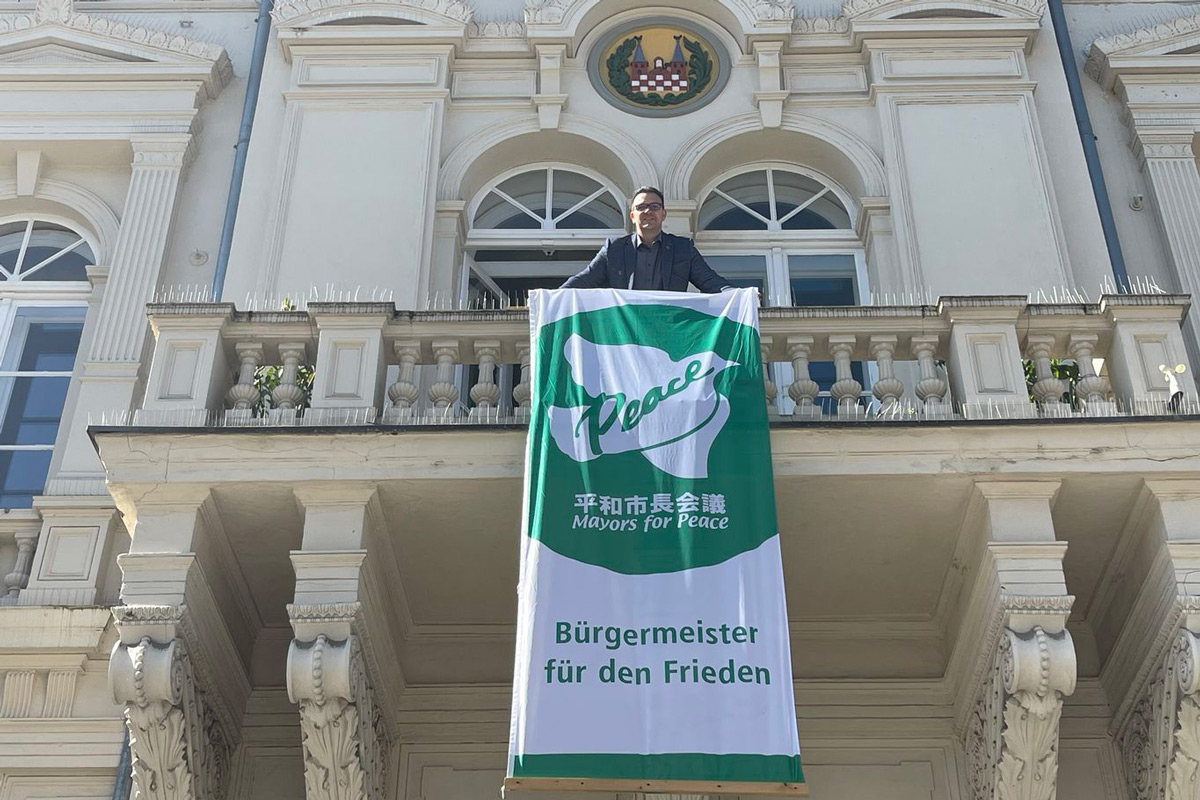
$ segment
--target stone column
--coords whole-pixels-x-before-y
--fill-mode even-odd
[[[374,486],[342,483],[337,485],[298,486],[295,491],[305,513],[302,550],[291,553],[296,576],[295,602],[287,606],[295,637],[289,649],[286,675],[289,699],[299,705],[307,800],[381,800],[385,797],[390,728],[382,699],[396,694],[402,681],[394,656],[376,658],[375,651],[392,653],[382,608],[393,607],[379,600],[389,592],[376,574],[374,563],[392,558]]]
[[[1194,579],[1200,566],[1200,480],[1147,480],[1131,516],[1132,551],[1124,563],[1149,565],[1142,573],[1125,577],[1136,590],[1141,576],[1140,589],[1101,675],[1105,690],[1115,709],[1110,730],[1122,755],[1129,798],[1136,800],[1184,800],[1197,797],[1200,786],[1200,590]],[[1105,610],[1095,624],[1108,624]]]
[[[1006,482],[979,481],[967,515],[969,541],[974,539],[973,582],[963,589],[966,600],[950,668],[957,683],[957,727],[967,759],[971,800],[1052,800],[1056,793],[1059,723],[1064,698],[1075,691],[1076,665],[1073,642],[1065,627],[1073,600],[1067,593],[1061,564],[1066,545],[1055,540],[1050,509],[1060,484],[1056,481]]]
[[[119,639],[112,650],[109,666],[109,682],[114,701],[123,705],[130,742],[135,797],[171,800],[206,800],[225,797],[231,758],[240,736],[240,719],[251,689],[235,643],[196,553],[210,527],[207,489],[180,488],[138,500],[137,508],[124,510],[133,538],[130,552],[117,558],[123,572],[122,605],[113,609]]]
[[[65,451],[59,472],[66,478],[102,476],[102,468],[86,436],[87,416],[130,411],[148,331],[145,306],[154,296],[173,226],[180,180],[192,147],[191,134],[162,134],[133,139],[132,170],[117,240],[109,263],[110,271],[91,340],[80,358],[83,364],[76,415],[72,425],[73,436]]]
[[[1200,176],[1192,143],[1195,131],[1189,127],[1157,130],[1138,129],[1134,145],[1147,178],[1152,201],[1167,245],[1167,249],[1179,290],[1192,296],[1194,302],[1200,301]],[[1193,364],[1200,363],[1200,314],[1190,314],[1185,323],[1189,353]]]

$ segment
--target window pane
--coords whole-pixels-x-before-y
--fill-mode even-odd
[[[762,255],[716,255],[704,257],[708,264],[720,275],[728,280],[730,284],[740,288],[754,287],[759,289],[763,297],[766,298],[766,257]]]
[[[490,192],[479,206],[473,222],[474,227],[482,229],[538,229],[542,226],[539,221],[530,216],[494,192]]]
[[[544,217],[546,212],[545,198],[547,185],[547,169],[522,173],[507,179],[499,184],[498,188],[539,216]]]
[[[11,273],[15,271],[17,259],[27,226],[27,220],[0,225],[0,266]]]
[[[624,227],[624,214],[617,201],[609,191],[605,192],[557,223],[555,227],[567,229],[619,229]],[[553,170],[553,216],[556,218],[603,187],[600,183],[584,175],[563,170]]]
[[[75,250],[60,256],[50,263],[32,272],[28,270],[59,250],[54,250],[46,255],[37,255],[31,247],[27,253],[22,273],[23,280],[46,281],[87,281],[86,267],[95,262],[85,244]]]
[[[24,377],[0,379],[0,396],[5,396],[7,400],[5,417],[0,425],[0,444],[13,445],[53,444],[62,414],[70,378],[65,377]]]
[[[716,230],[766,230],[766,223],[715,192],[704,202],[698,223],[701,229]],[[723,192],[767,219],[771,218],[766,171],[760,170],[739,175],[724,181],[718,188]]]
[[[814,197],[827,189],[825,184],[808,176],[782,170],[773,170],[778,219],[782,220],[796,208],[807,203]],[[783,230],[818,230],[850,227],[848,217],[833,192],[827,192],[815,202],[782,223]]]
[[[831,254],[827,255],[788,255],[788,264],[793,305],[836,306],[855,305],[857,301],[855,282],[855,260],[852,254]]]
[[[16,367],[17,371],[47,371],[68,372],[72,370],[82,331],[82,323],[68,322],[37,322],[29,324],[23,350]]]
[[[33,497],[43,492],[52,454],[51,450],[35,450],[33,451],[0,451],[0,508],[31,508]]]

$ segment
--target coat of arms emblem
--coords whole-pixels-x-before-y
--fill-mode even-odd
[[[590,61],[589,70],[595,83],[609,102],[633,113],[648,116],[668,116],[692,110],[716,96],[728,73],[728,58],[712,37],[690,28],[667,22],[656,21],[623,28],[610,36]]]

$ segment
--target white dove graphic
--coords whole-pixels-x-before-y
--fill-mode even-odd
[[[573,334],[564,345],[564,355],[570,367],[572,379],[598,400],[593,405],[572,407],[549,407],[550,432],[561,452],[582,463],[606,454],[639,452],[657,468],[679,478],[706,478],[710,448],[730,415],[729,400],[718,393],[713,385],[717,374],[739,363],[726,360],[708,350],[675,361],[662,349],[644,345],[599,345]]]

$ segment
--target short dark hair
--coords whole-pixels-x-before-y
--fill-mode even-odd
[[[665,199],[662,191],[656,187],[650,186],[642,186],[635,191],[631,197],[631,207],[634,200],[639,194],[653,194],[659,197],[660,202],[665,209]]]

